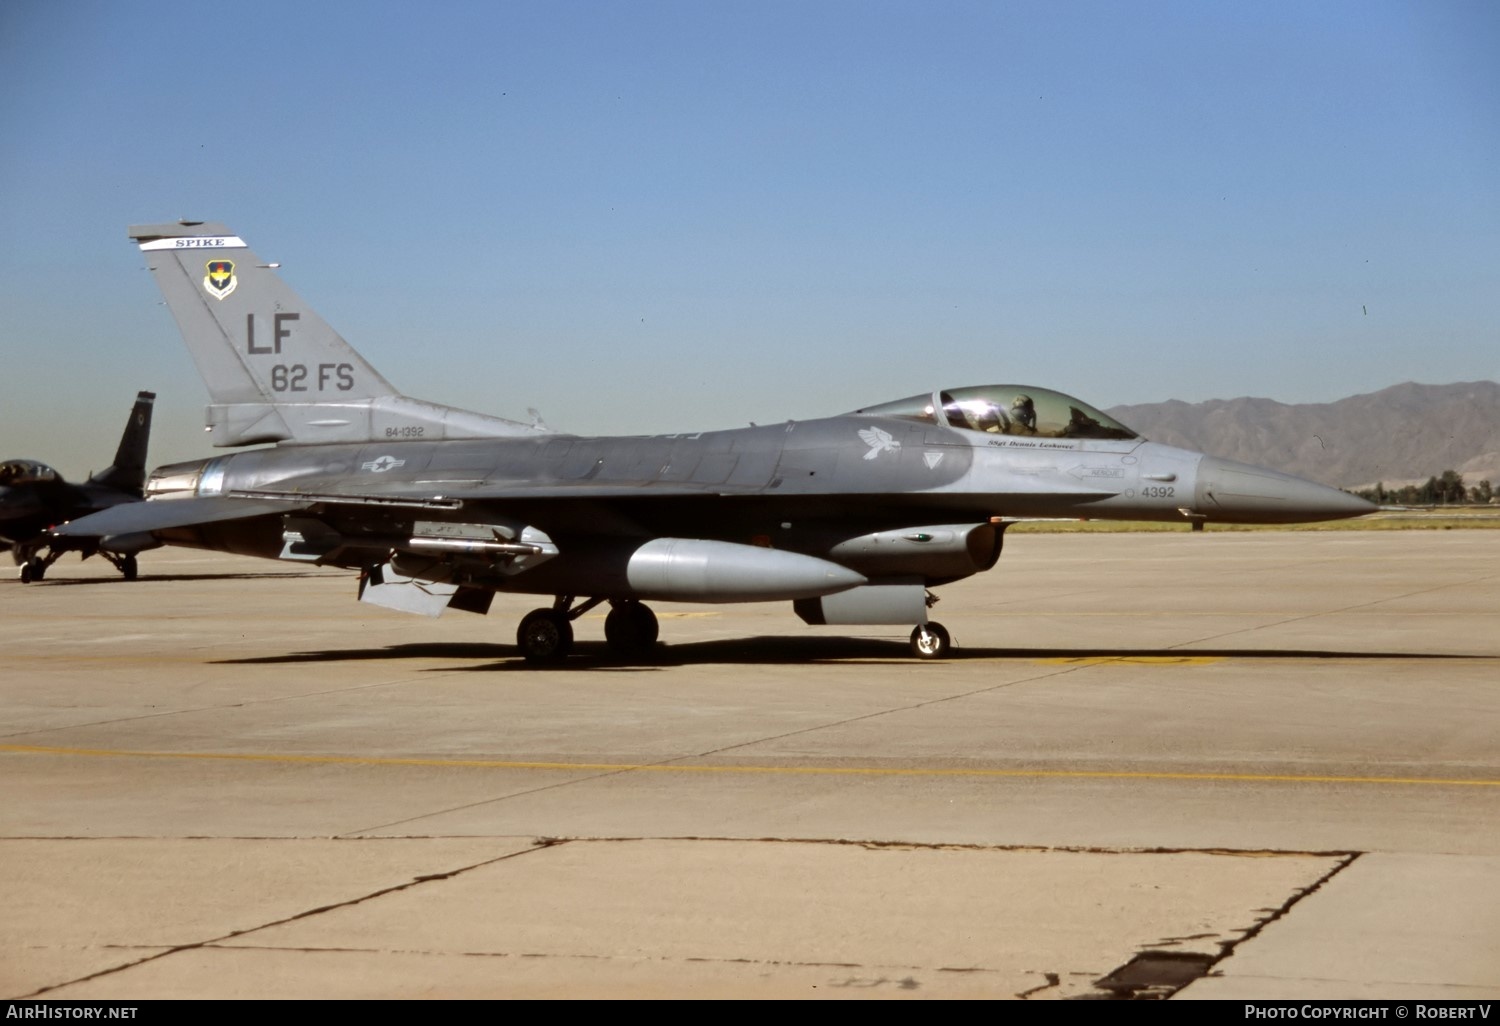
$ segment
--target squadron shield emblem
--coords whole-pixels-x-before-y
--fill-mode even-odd
[[[203,284],[206,290],[217,299],[222,300],[232,293],[237,285],[237,279],[234,273],[234,262],[229,260],[212,260],[207,263]]]

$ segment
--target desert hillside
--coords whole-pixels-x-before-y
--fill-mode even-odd
[[[1500,485],[1500,383],[1485,381],[1440,385],[1404,383],[1376,392],[1324,404],[1290,405],[1264,398],[1240,398],[1193,403],[1177,401],[1111,407],[1107,412],[1149,439],[1277,469],[1334,486],[1356,489],[1382,482],[1389,486],[1424,481],[1446,469],[1459,470],[1470,487],[1485,479]]]

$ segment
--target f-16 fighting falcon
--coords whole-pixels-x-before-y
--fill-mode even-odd
[[[138,575],[137,553],[163,544],[147,534],[117,535],[106,546],[95,536],[58,537],[47,533],[52,526],[121,504],[141,501],[146,474],[146,455],[155,393],[139,391],[111,466],[80,483],[69,483],[54,468],[31,459],[11,459],[0,463],[0,548],[9,548],[19,568],[22,583],[42,580],[48,567],[67,551],[80,551],[84,559],[97,552],[113,564],[130,581]]]
[[[91,515],[59,529],[60,536],[149,534],[163,542],[358,570],[361,601],[434,616],[449,608],[484,614],[498,590],[548,596],[517,628],[517,646],[526,660],[544,664],[567,656],[579,616],[608,602],[604,633],[611,650],[627,658],[646,658],[658,641],[658,621],[645,602],[786,602],[811,625],[911,624],[911,650],[920,659],[949,655],[951,636],[928,616],[940,587],[995,566],[1008,524],[1023,518],[1286,524],[1356,517],[1376,508],[1359,497],[1284,474],[1151,442],[1081,400],[1044,388],[1003,384],[942,388],[820,419],[671,435],[585,438],[402,396],[223,224],[187,221],[131,227],[211,395],[206,420],[214,445],[255,449],[156,469],[146,486],[147,502]]]

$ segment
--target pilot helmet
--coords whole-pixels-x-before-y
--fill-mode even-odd
[[[1027,394],[1023,393],[1011,400],[1011,415],[1027,426],[1032,426],[1037,418],[1037,406]]]

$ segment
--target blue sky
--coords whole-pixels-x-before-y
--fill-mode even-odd
[[[1500,379],[1500,5],[1484,0],[1264,2],[759,2],[205,3],[10,0],[0,5],[0,310],[0,456],[35,456],[76,477],[107,463],[137,389],[159,392],[153,464],[213,454],[200,431],[206,394],[126,226],[185,217],[226,222],[405,393],[515,418],[536,407],[553,428],[581,433],[663,433],[815,417],[942,387],[1011,381],[1061,389],[1096,405],[1254,396],[1321,403],[1411,380],[1433,383]]]

